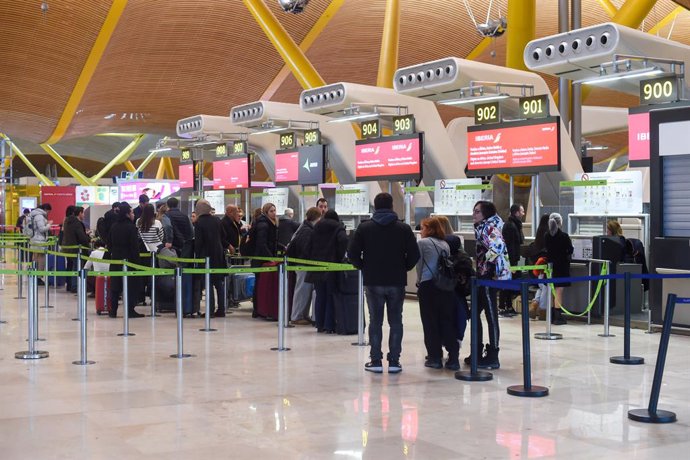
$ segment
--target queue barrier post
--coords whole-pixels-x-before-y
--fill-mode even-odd
[[[549,394],[548,388],[541,386],[532,385],[531,380],[531,359],[530,346],[529,323],[529,313],[528,309],[523,307],[521,312],[522,324],[522,338],[523,360],[523,385],[514,385],[507,388],[507,393],[514,396],[525,397],[543,397]],[[528,300],[528,284],[522,281],[521,286],[521,295],[522,305],[526,305]]]
[[[609,333],[609,327],[610,305],[610,300],[611,280],[607,278],[606,282],[606,286],[604,302],[604,330],[603,334],[597,334],[601,337],[615,337],[615,335]],[[605,259],[604,263],[606,270],[606,274],[609,275],[611,274],[610,267],[610,261],[606,260]]]
[[[82,285],[79,278],[77,280],[77,295],[78,299],[77,304],[77,317],[73,318],[72,317],[72,321],[81,321],[81,301],[80,301],[82,293],[81,294]],[[77,268],[77,272],[81,273],[82,267],[82,249],[80,245],[77,249],[77,262],[76,260]],[[85,296],[86,289],[84,289],[84,294]]]
[[[74,361],[71,364],[78,365],[86,365],[95,364],[95,361],[88,360],[87,349],[87,306],[86,283],[86,270],[80,269],[79,272],[79,277],[77,278],[78,300],[80,323],[80,360]]]
[[[295,326],[290,323],[290,308],[289,308],[291,300],[289,296],[289,275],[287,255],[283,255],[283,264],[284,268],[283,277],[283,292],[284,300],[283,304],[284,308],[284,328],[294,328]]]
[[[122,271],[126,273],[122,278],[122,285],[123,293],[122,291],[123,303],[123,332],[116,335],[124,337],[134,336],[134,333],[130,333],[129,328],[129,293],[128,289],[129,283],[127,274],[128,268],[126,264],[127,260],[125,258],[124,262],[125,262],[122,266]]]
[[[28,278],[28,318],[27,322],[28,326],[28,350],[16,352],[14,358],[26,360],[41,359],[49,357],[49,353],[45,351],[36,350],[35,344],[37,333],[36,328],[35,318],[37,314],[37,299],[36,297],[37,291],[35,287],[37,283],[35,276],[29,275]]]
[[[546,311],[546,328],[545,332],[541,333],[535,333],[534,336],[536,339],[543,340],[559,340],[563,338],[563,335],[559,333],[552,333],[552,325],[551,321],[552,317],[552,300],[551,285],[547,282],[545,286],[548,292],[547,298]],[[548,273],[552,273],[552,263],[548,263]]]
[[[205,327],[198,330],[205,332],[211,332],[218,330],[211,328],[211,315],[212,311],[211,298],[212,293],[211,291],[212,287],[211,287],[210,262],[210,258],[206,256],[205,261],[205,266],[206,272],[204,276],[205,280]]]
[[[191,357],[194,355],[184,353],[183,344],[183,320],[182,291],[182,269],[178,266],[175,270],[176,302],[177,332],[177,353],[169,356],[172,358],[177,358],[179,359]]]
[[[478,370],[478,358],[480,353],[478,339],[477,341],[479,316],[478,307],[478,291],[477,280],[474,276],[471,280],[471,350],[470,371],[456,371],[454,375],[456,379],[464,381],[487,381],[493,379],[493,373]]]
[[[161,316],[156,313],[156,275],[152,274],[150,284],[151,288],[150,297],[151,302],[150,317],[153,318]],[[151,269],[154,270],[156,269],[156,252],[150,252],[151,256]]]
[[[364,338],[365,319],[364,318],[365,313],[364,310],[364,295],[363,274],[361,269],[357,271],[358,275],[358,341],[351,344],[351,345],[356,346],[366,346],[368,345]]]
[[[24,244],[28,245],[28,241],[27,243],[21,243],[17,245],[18,257],[17,256],[18,264],[18,269],[22,270],[24,266],[25,259],[28,253],[22,250],[24,246]],[[17,280],[18,294],[14,299],[25,299],[23,292],[23,280],[24,276],[20,273],[17,274]]]
[[[278,276],[279,280],[278,292],[279,296],[278,301],[278,311],[279,315],[278,322],[278,346],[270,348],[273,351],[289,351],[290,349],[285,347],[285,326],[284,328],[285,320],[285,294],[284,289],[285,279],[284,275],[286,271],[286,268],[284,264],[278,264]]]
[[[50,288],[49,277],[47,273],[43,277],[44,285],[44,298],[45,304],[40,308],[45,308],[47,309],[54,308],[54,306],[50,305],[50,293],[49,295]],[[48,257],[49,257],[48,249],[49,248],[45,247],[43,252],[44,258],[44,268],[46,271],[49,267],[49,261]],[[55,256],[55,260],[54,269],[57,270],[57,256]]]
[[[635,409],[628,411],[628,418],[638,422],[659,424],[664,423],[672,423],[677,420],[674,412],[657,409],[666,357],[677,297],[675,294],[668,294],[662,333],[659,345],[651,393],[649,403],[647,409]],[[690,301],[690,299],[682,299],[685,301]]]
[[[38,301],[39,295],[38,282],[38,278],[39,277],[35,276],[33,288],[34,296],[34,315],[33,319],[34,327],[34,341],[45,341],[45,338],[41,338],[39,334],[39,312]],[[36,270],[36,263],[32,263],[32,270]]]
[[[624,274],[625,291],[624,326],[624,356],[615,356],[610,358],[610,362],[614,364],[631,365],[639,365],[644,363],[644,358],[630,355],[631,316],[631,297],[630,293],[631,289],[631,275],[629,271]]]

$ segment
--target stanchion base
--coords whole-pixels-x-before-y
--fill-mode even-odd
[[[364,343],[354,342],[350,344],[353,346],[368,346],[369,344],[365,342]]]
[[[657,410],[656,413],[652,414],[646,409],[636,409],[628,411],[628,418],[635,421],[646,423],[654,423],[658,424],[667,423],[673,423],[677,421],[675,412],[661,410]]]
[[[217,329],[210,328],[206,329],[208,328],[203,328],[199,329],[199,331],[206,332],[218,331],[217,330]]]
[[[118,336],[122,336],[123,337],[130,336],[134,336],[137,334],[131,333],[120,333],[116,335]]]
[[[541,397],[548,396],[549,392],[548,388],[540,386],[532,385],[529,389],[522,385],[514,385],[507,388],[507,393],[510,395],[522,397]]]
[[[37,359],[41,359],[49,357],[49,352],[45,351],[34,351],[33,353],[29,351],[22,351],[14,353],[16,359],[30,360]]]
[[[155,314],[153,315],[147,314],[146,317],[160,317],[161,315],[159,314]]]
[[[7,321],[3,320],[0,320],[0,324],[7,324]]]
[[[616,337],[615,335],[611,334],[598,334],[599,337]]]
[[[291,349],[287,347],[281,348],[277,347],[273,347],[269,350],[274,351],[290,351]]]
[[[283,327],[288,328],[294,328],[295,326],[291,324],[287,323],[289,324],[287,324]]]
[[[46,341],[46,339],[44,338],[35,338],[34,341]],[[24,340],[28,342],[28,339],[26,339]]]
[[[91,360],[83,361],[79,360],[77,361],[73,361],[72,364],[77,365],[88,365],[95,364],[95,361],[89,361]]]
[[[180,359],[192,357],[196,356],[192,354],[188,354],[182,353],[184,354],[173,354],[169,356],[172,358],[176,358]]]
[[[610,358],[610,362],[614,364],[631,365],[639,365],[644,364],[644,358],[641,357],[631,356],[627,358],[624,356],[615,356]]]
[[[78,318],[73,318],[70,320],[75,321],[80,321],[80,319]]]
[[[544,340],[560,340],[563,338],[562,334],[556,333],[547,333],[543,332],[545,333],[535,333],[534,336],[535,339]]]
[[[46,309],[50,309],[55,308],[55,307],[51,305],[48,305],[44,306],[40,306],[40,308]]]
[[[489,372],[481,371],[477,371],[475,374],[470,371],[456,371],[454,375],[455,375],[455,379],[465,381],[487,381],[492,380],[493,374]]]
[[[20,297],[14,297],[14,299],[26,299],[26,297],[22,296],[18,296]]]

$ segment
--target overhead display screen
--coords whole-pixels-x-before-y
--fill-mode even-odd
[[[410,135],[401,135],[390,138],[361,140],[356,142],[355,152],[356,164],[356,180],[392,180],[396,181],[413,180],[421,180],[422,176],[423,150],[423,132]]]
[[[297,150],[284,150],[276,152],[275,161],[275,171],[274,180],[275,184],[286,185],[297,185],[299,176],[299,154]]]
[[[298,163],[299,167],[298,176],[298,183],[301,185],[317,185],[325,182],[325,156],[326,146],[318,144],[317,145],[303,146],[299,148],[298,155]]]
[[[194,170],[193,164],[180,164],[179,167],[179,183],[181,189],[190,189],[194,187]]]
[[[649,166],[650,162],[650,116],[649,111],[650,107],[641,107],[639,108],[630,108],[628,118],[628,152],[629,162],[631,166]]]
[[[517,172],[521,174],[560,170],[560,117],[549,117],[547,118],[498,124],[468,127],[467,143],[468,147],[468,176],[481,176],[502,173],[512,174]]]
[[[249,181],[250,177],[249,170],[249,162],[247,154],[239,156],[233,156],[226,159],[213,162],[213,186],[214,190],[225,190],[249,188]]]

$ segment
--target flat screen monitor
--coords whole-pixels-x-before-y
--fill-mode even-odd
[[[630,166],[649,166],[650,162],[650,115],[649,111],[650,107],[646,106],[644,107],[630,108],[628,116],[628,155]]]
[[[483,176],[502,173],[514,173],[525,174],[560,170],[560,117],[549,117],[545,118],[505,123],[473,126],[468,127],[467,145],[468,149],[468,176]]]
[[[180,164],[179,167],[179,180],[181,189],[192,189],[194,186],[194,171],[193,164]]]
[[[232,156],[225,159],[213,162],[213,190],[231,190],[248,188],[250,179],[249,166],[249,160],[247,155],[242,155],[238,156]]]
[[[275,170],[274,181],[276,185],[297,185],[299,182],[299,154],[297,149],[292,149],[288,150],[276,151],[275,162]]]
[[[409,135],[401,135],[383,139],[379,138],[356,141],[355,155],[356,161],[356,181],[372,181],[379,180],[398,181],[413,180],[420,181],[422,177],[423,151],[423,132]]]
[[[299,147],[298,154],[298,166],[299,164],[298,181],[299,184],[308,186],[321,184],[325,182],[325,158],[326,146],[321,144],[306,146]]]

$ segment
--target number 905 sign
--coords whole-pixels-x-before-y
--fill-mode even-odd
[[[679,101],[678,78],[674,76],[640,81],[640,103],[645,105]]]

